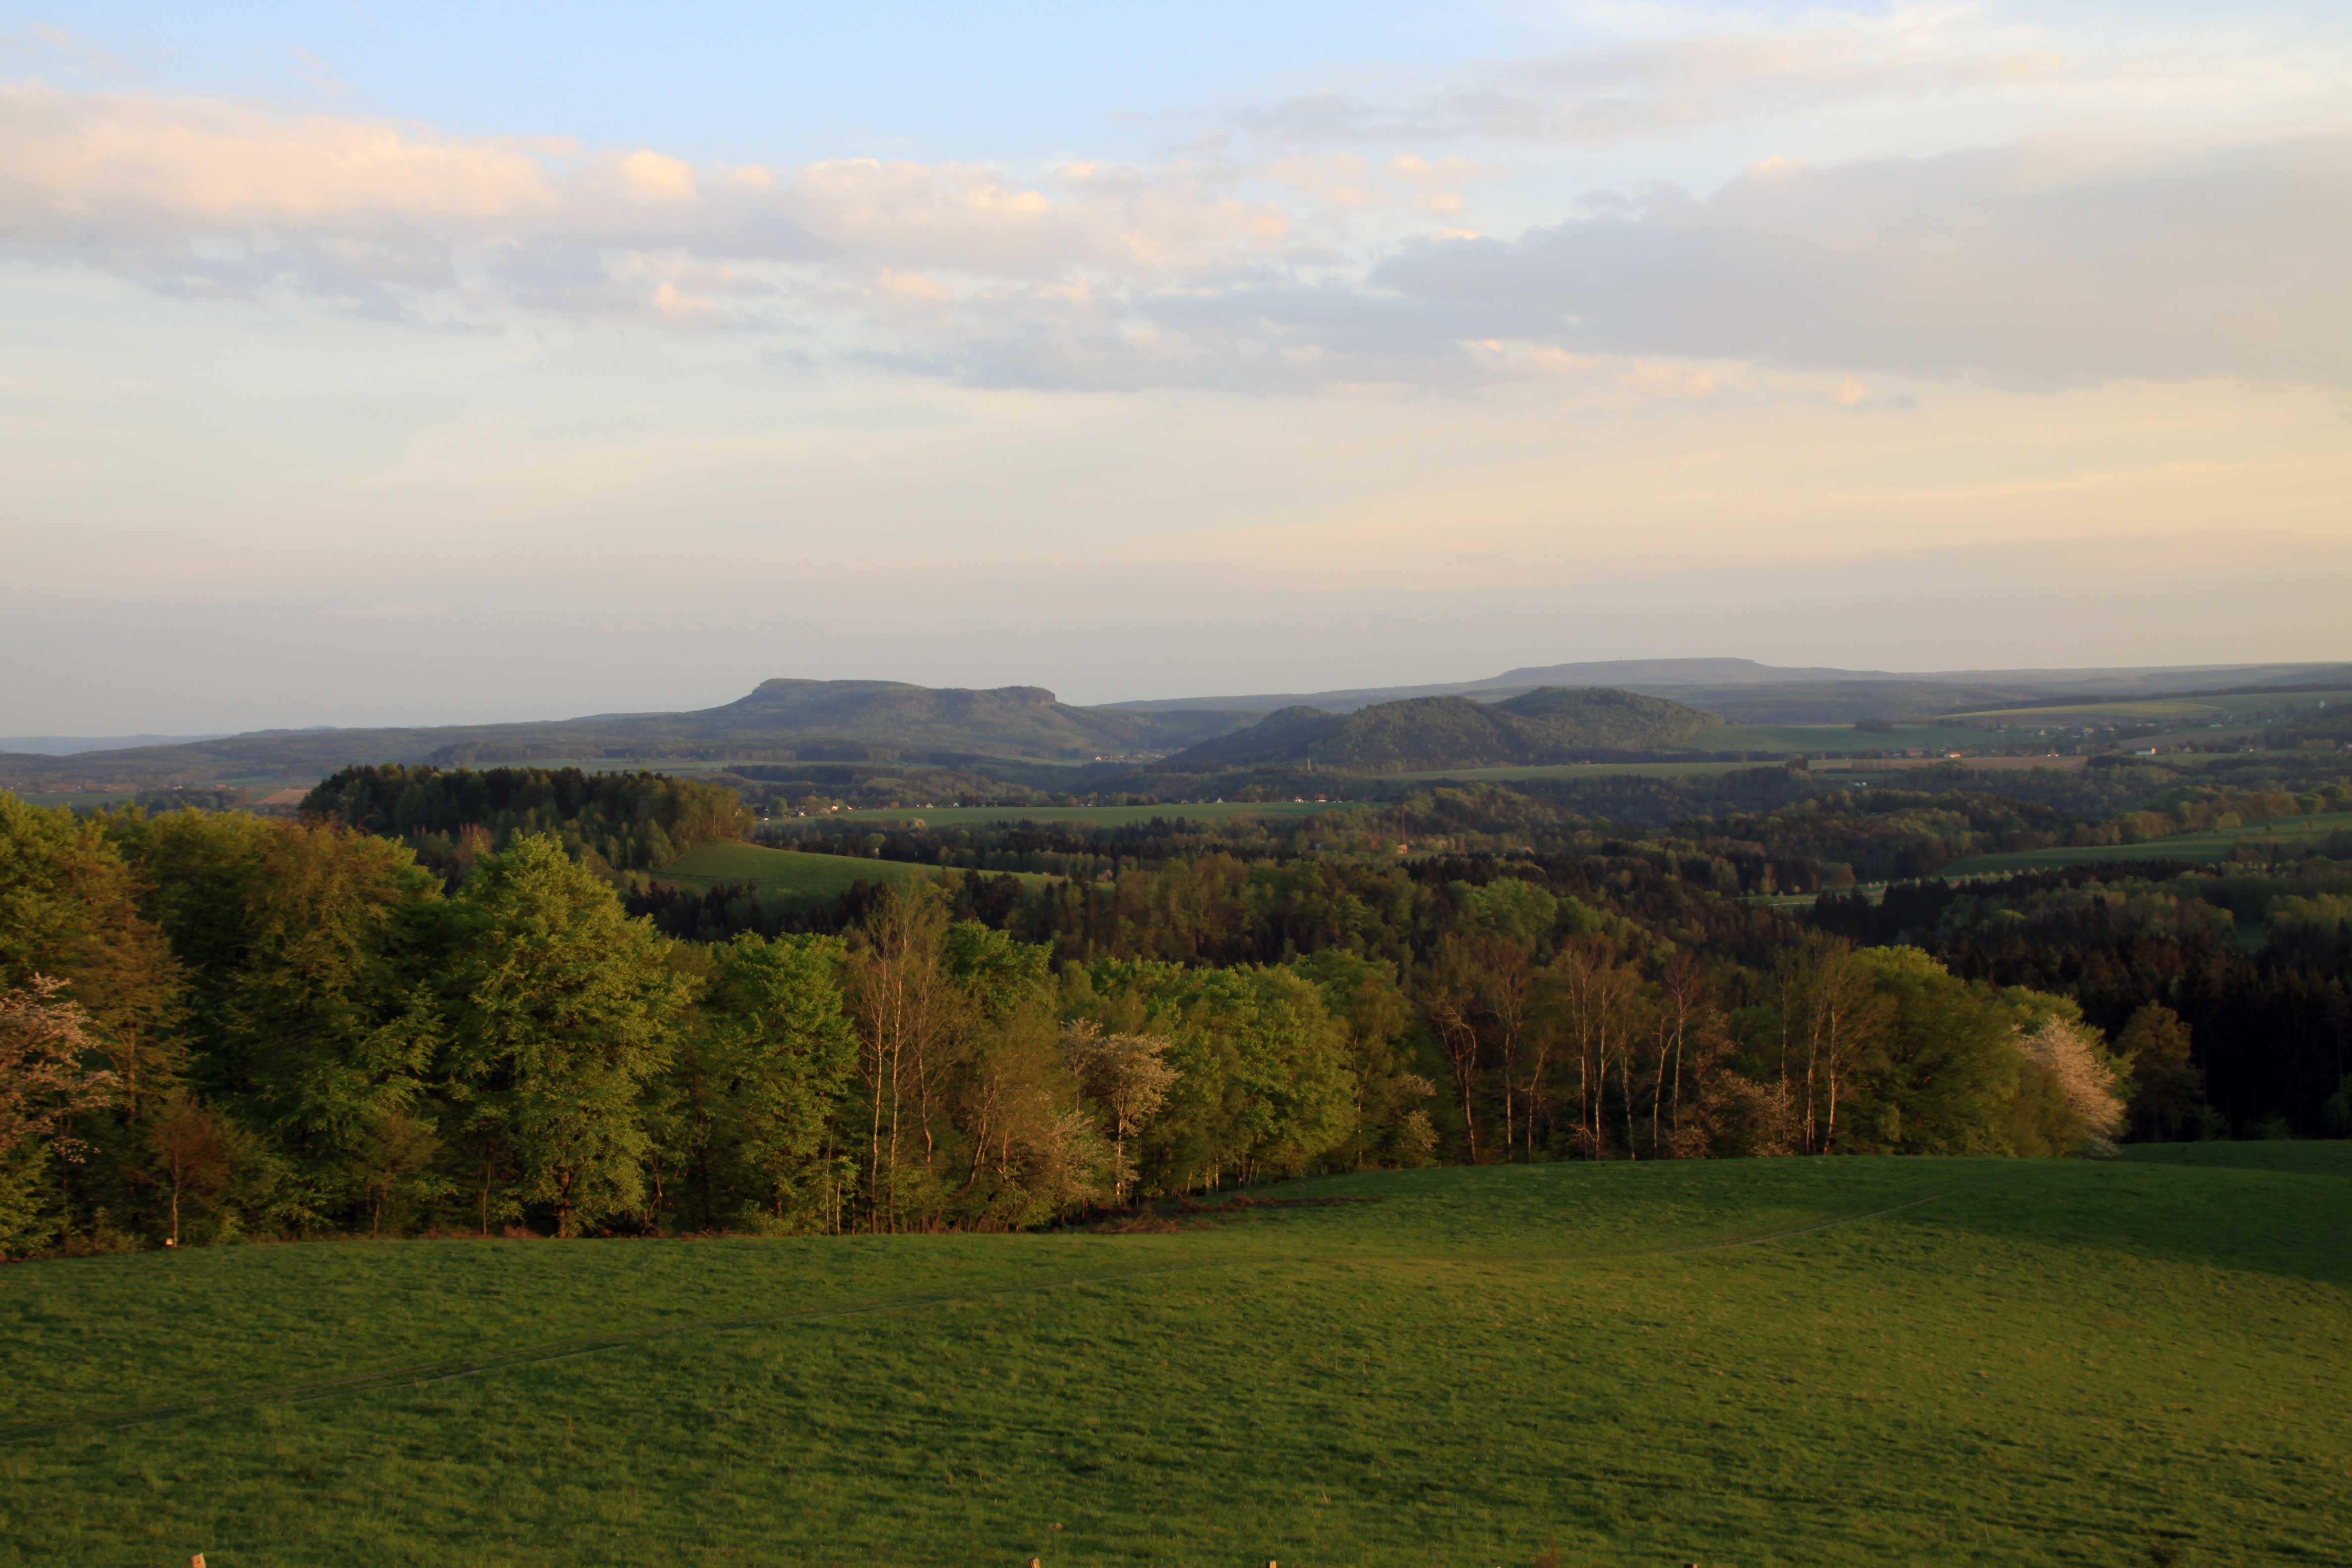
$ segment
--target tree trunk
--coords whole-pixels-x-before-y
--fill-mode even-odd
[[[1634,1142],[1633,1103],[1630,1085],[1630,1068],[1631,1041],[1630,1036],[1621,1048],[1620,1057],[1621,1077],[1621,1094],[1622,1100],[1622,1115],[1628,1159],[1632,1161],[1638,1158]]]

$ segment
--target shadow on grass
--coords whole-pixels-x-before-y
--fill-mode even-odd
[[[2261,1274],[2352,1287],[2352,1160],[2307,1157],[2268,1164],[2141,1159],[2113,1162],[2018,1161],[2015,1178],[1955,1194],[1952,1201],[1922,1208],[1908,1223],[1962,1230],[1990,1237],[2059,1247],[2104,1249],[2161,1262]]]

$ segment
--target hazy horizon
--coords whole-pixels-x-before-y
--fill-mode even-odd
[[[0,14],[0,462],[11,478],[0,525],[0,734],[61,735],[478,721],[715,706],[773,675],[1051,687],[1070,702],[1444,682],[1574,659],[1693,656],[1883,669],[2221,664],[2340,658],[2352,489],[2352,16],[2337,6],[1613,5],[1132,9],[407,7],[395,13],[98,3]]]
[[[474,724],[554,722],[627,712],[688,712],[721,706],[745,696],[765,679],[795,678],[770,676],[748,682],[723,697],[634,708],[522,712],[492,710],[475,718],[322,720],[296,724],[265,721],[233,729],[178,732],[80,731],[0,737],[0,752],[12,749],[11,742],[75,742],[58,755],[92,748],[85,742],[105,739],[140,745],[199,741],[248,731],[393,728],[432,728]],[[1063,703],[1084,706],[1223,697],[1244,699],[1473,684],[1528,668],[1537,669],[1583,663],[1623,663],[1745,661],[1742,656],[1667,656],[1646,658],[1630,656],[1615,660],[1549,660],[1528,666],[1385,681],[1349,681],[1312,687],[1268,687],[1210,690],[1203,689],[1082,699],[1046,681],[1012,681],[1000,685],[1045,686]],[[2352,664],[2352,660],[2297,659],[2222,662],[2217,665],[2034,667],[2033,674],[2079,669],[2120,674],[2152,668],[2226,668],[2243,664]],[[2025,667],[1895,670],[1874,666],[1770,667],[1833,668],[1842,674],[1932,677],[2027,671]],[[822,679],[888,680],[894,678],[845,676]],[[907,682],[922,686],[949,683]]]

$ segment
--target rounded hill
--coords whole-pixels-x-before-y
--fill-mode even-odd
[[[1570,689],[1549,687],[1490,704],[1458,696],[1416,698],[1370,706],[1343,715],[1301,706],[1279,710],[1248,729],[1204,742],[1171,759],[1171,766],[1192,768],[1307,763],[1354,771],[1411,771],[1449,767],[1526,765],[1570,761],[1592,752],[1662,750],[1681,746],[1721,722],[1715,715],[1667,700],[1610,688]]]

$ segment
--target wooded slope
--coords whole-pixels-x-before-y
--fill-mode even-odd
[[[1247,730],[1211,739],[1171,759],[1170,766],[1184,768],[1292,763],[1361,771],[1409,771],[1445,767],[1520,765],[1570,761],[1593,752],[1653,750],[1687,744],[1720,721],[1713,715],[1667,700],[1612,689],[1542,688],[1500,702],[1484,703],[1464,697],[1423,698],[1374,705],[1346,714],[1328,714],[1305,706],[1281,710]]]

